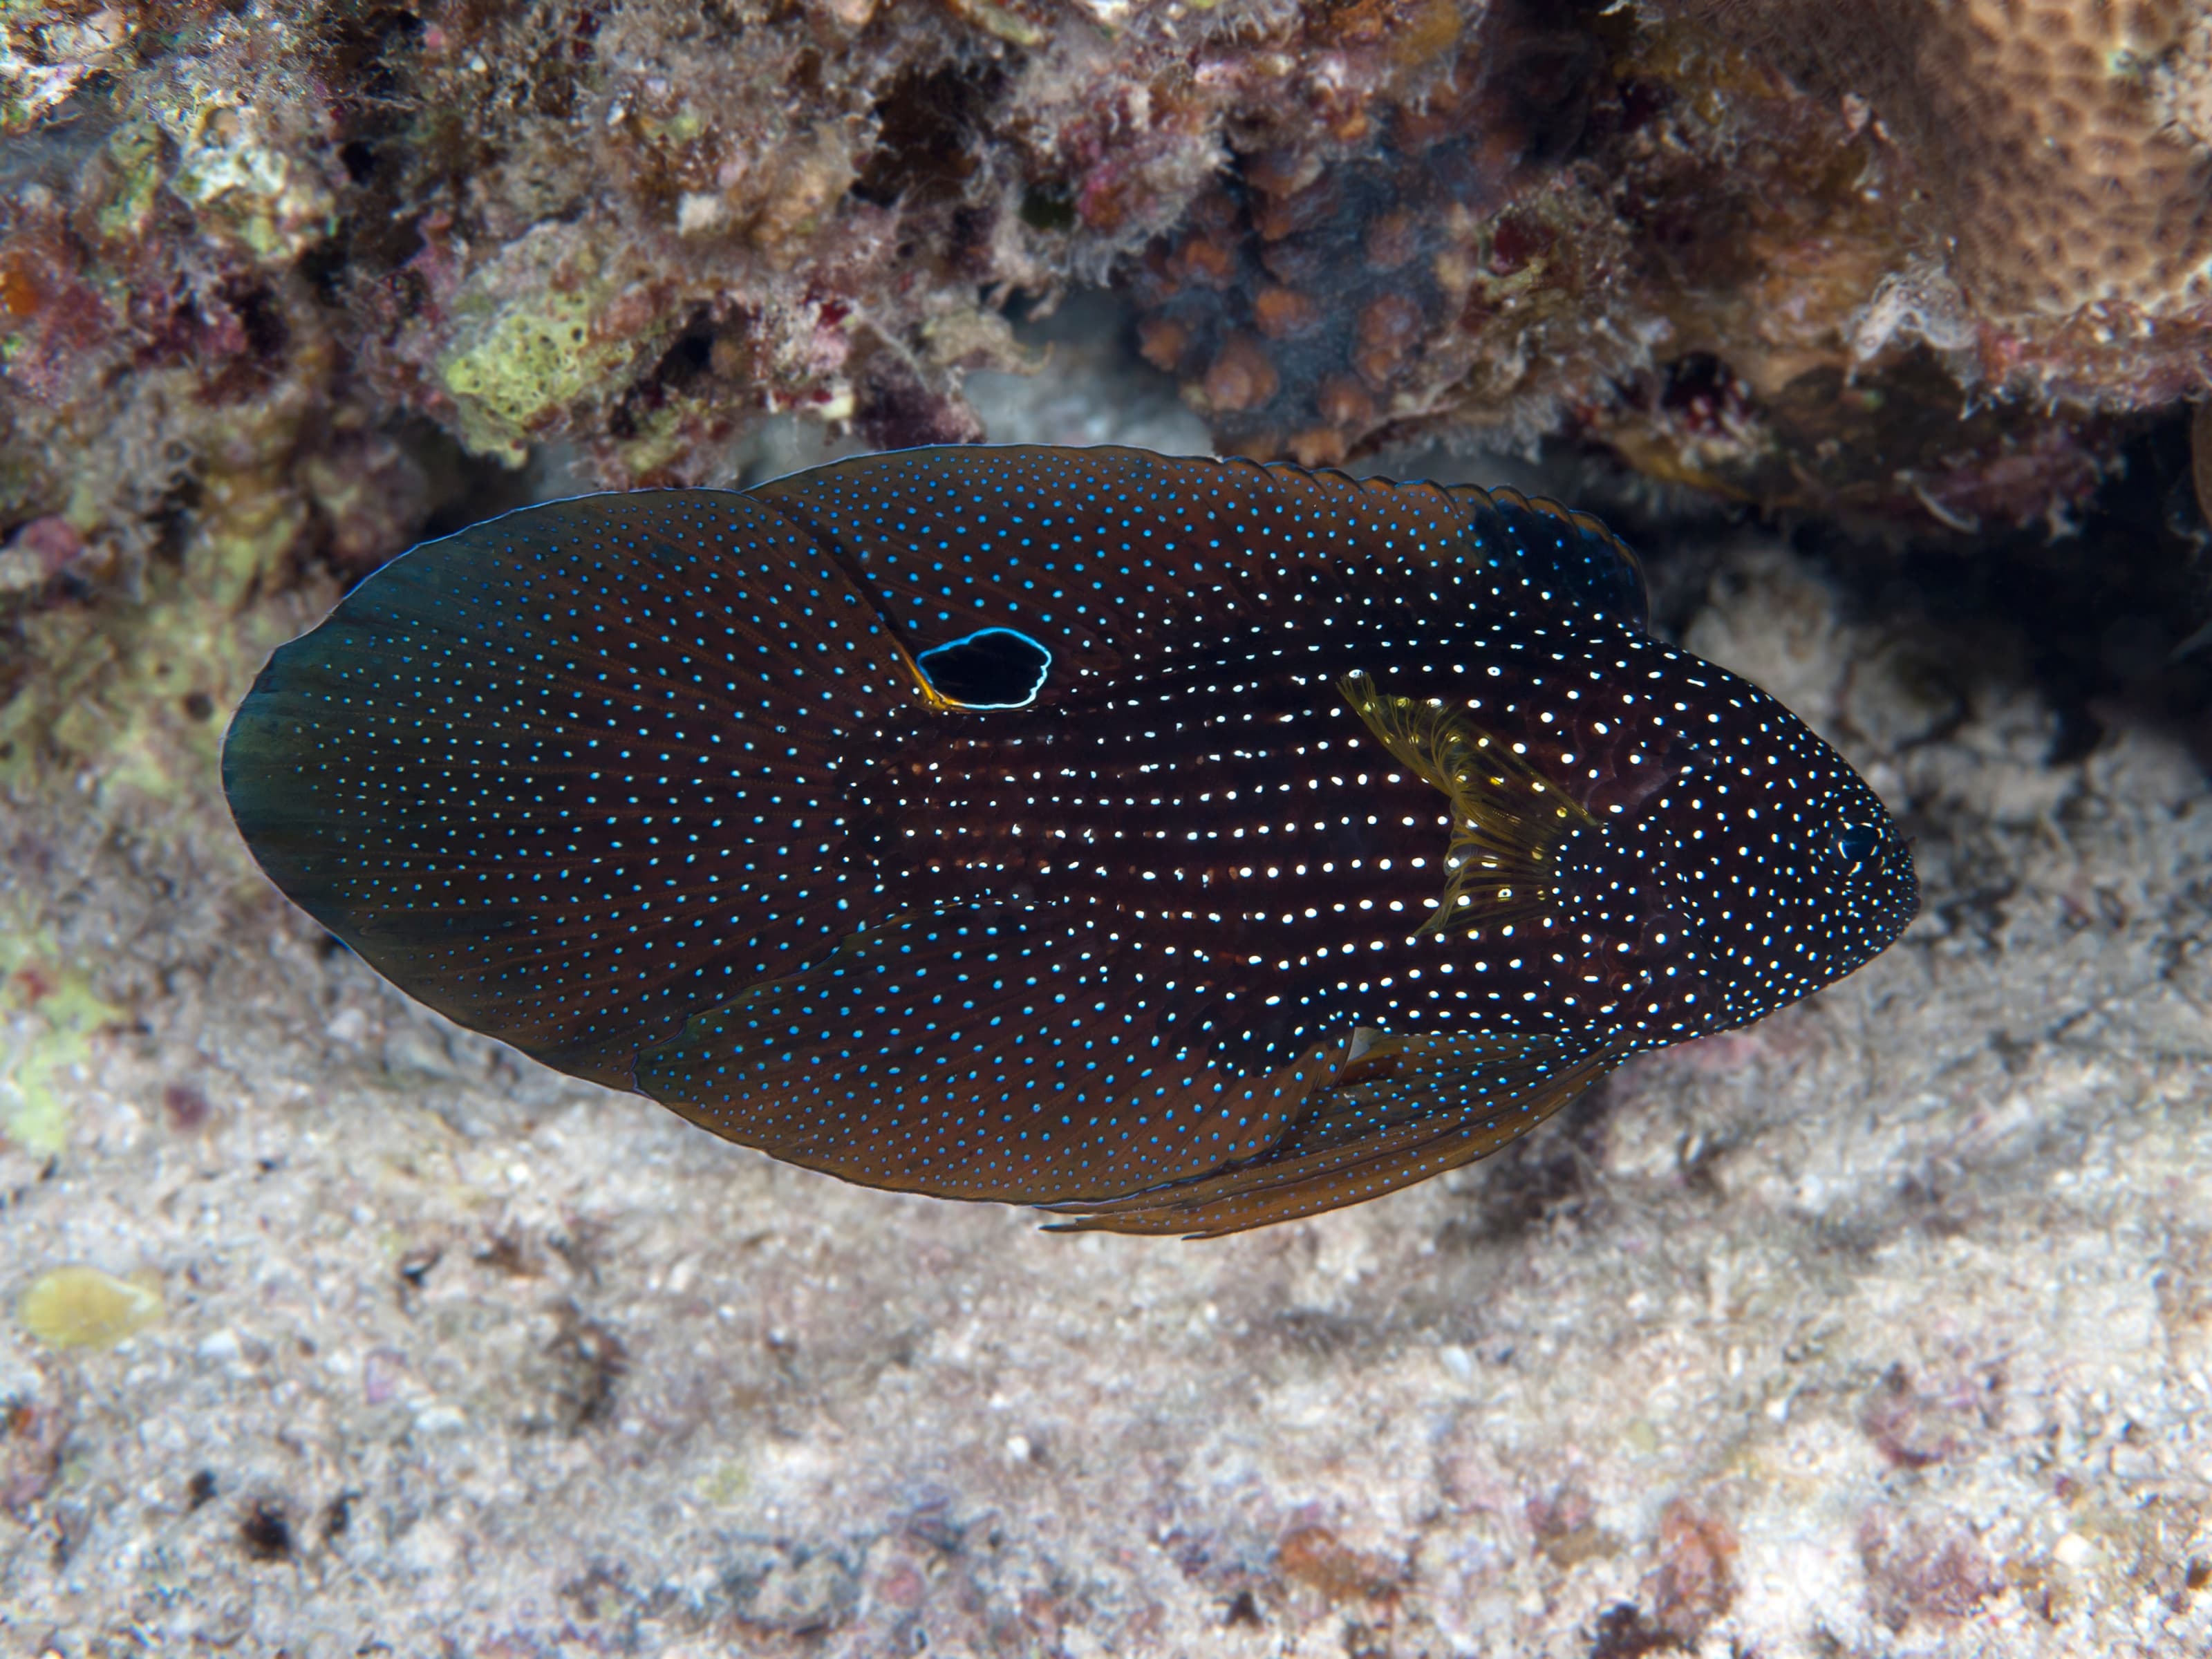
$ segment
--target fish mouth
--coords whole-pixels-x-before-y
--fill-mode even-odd
[[[1911,842],[1903,842],[1893,866],[1893,877],[1899,890],[1888,905],[1891,919],[1882,948],[1899,937],[1922,911],[1923,896],[1911,851]]]

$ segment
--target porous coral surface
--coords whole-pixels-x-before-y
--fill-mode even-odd
[[[2064,316],[2108,304],[2152,314],[2199,309],[2212,299],[2212,152],[2193,124],[2212,73],[2203,9],[2187,0],[2142,0],[2118,6],[2098,0],[1975,0],[1941,6],[1886,0],[1819,9],[1740,3],[1713,9],[1767,32],[1767,46],[1806,65],[1810,77],[1868,98],[1917,166],[1922,182],[1957,245],[1955,273],[1992,314]]]

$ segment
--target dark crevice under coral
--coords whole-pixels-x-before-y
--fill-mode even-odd
[[[1851,615],[1911,645],[1930,681],[1929,702],[1941,704],[1933,680],[2003,686],[2030,693],[2053,714],[2048,763],[2069,766],[2118,729],[2145,726],[2170,733],[2212,772],[2212,652],[2191,639],[2212,617],[2212,532],[2191,490],[2189,421],[2172,417],[2148,423],[2126,443],[2063,536],[2041,525],[1989,536],[1970,548],[1948,535],[1868,538],[1832,517],[1785,514],[1770,520],[1818,561]],[[1645,554],[1659,629],[1675,637],[1709,602],[1718,536],[1680,516],[1624,495],[1607,505],[1610,521]],[[1935,727],[1917,738],[1883,735],[1906,746],[1940,734]]]
[[[794,409],[881,446],[985,437],[962,377],[1026,361],[1006,324],[1025,307],[1109,287],[1134,308],[1127,349],[1167,371],[1224,448],[1328,464],[1427,438],[1579,456],[1593,501],[1672,492],[1869,534],[1975,543],[1999,560],[2078,514],[2201,379],[2205,308],[2159,292],[2067,316],[1991,310],[1948,253],[1970,194],[1936,187],[1931,158],[1992,168],[1944,90],[1893,57],[1856,86],[1850,29],[1912,7],[1875,0],[1805,24],[1767,4],[1545,8],[1530,0],[1314,0],[1224,15],[1134,3],[1103,27],[1084,7],[822,0],[531,0],[519,6],[325,0],[270,18],[216,8],[123,7],[129,39],[87,65],[55,111],[1,112],[0,398],[0,612],[124,598],[194,536],[233,550],[236,592],[262,592],[322,562],[350,574],[456,514],[515,498],[502,472],[550,453],[577,480],[613,486],[714,480],[753,422]],[[1909,22],[1990,51],[1991,109],[2039,121],[2030,38],[2158,46],[2140,62],[2116,48],[2065,88],[2145,179],[2165,179],[2211,70],[2161,3],[2118,14],[2056,0],[2012,42],[1984,0]],[[2142,283],[2180,257],[2160,242]]]
[[[453,532],[471,523],[527,503],[534,493],[526,475],[472,454],[434,423],[416,419],[398,424],[388,435],[397,452],[404,457],[416,483],[416,499],[407,504],[412,527],[406,532],[409,539],[430,539]],[[349,586],[374,569],[378,561],[374,557],[333,560]]]
[[[2083,505],[2076,533],[2058,538],[2033,531],[2016,532],[1970,552],[1948,543],[1923,541],[1888,556],[1872,556],[1824,524],[1806,536],[1874,616],[1965,637],[1996,625],[2019,641],[2018,679],[2051,708],[2057,722],[2049,757],[2054,766],[2076,761],[2118,727],[2146,725],[2171,732],[2212,770],[2212,651],[2180,648],[2212,614],[2212,565],[2205,553],[2212,536],[2193,503],[2177,526],[2175,491],[2190,476],[2187,421],[2172,418],[2150,426],[2122,447],[2107,479]]]
[[[996,119],[1007,81],[1004,65],[987,59],[975,64],[950,63],[931,69],[910,68],[895,79],[874,104],[877,145],[860,161],[850,193],[857,199],[880,207],[924,207],[961,198],[981,166],[976,151]]]

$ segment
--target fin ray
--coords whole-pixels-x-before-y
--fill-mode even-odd
[[[1446,702],[1386,695],[1364,671],[1341,678],[1336,689],[1387,751],[1445,796],[1451,805],[1451,834],[1443,861],[1449,875],[1437,909],[1417,932],[1445,935],[1455,930],[1516,924],[1540,916],[1553,901],[1551,866],[1564,840],[1595,822],[1587,809],[1525,756],[1525,747],[1495,739]]]
[[[1620,1050],[1457,1036],[1383,1038],[1339,1081],[1310,1095],[1307,1112],[1268,1152],[1242,1165],[1105,1202],[1048,1206],[1074,1218],[1054,1229],[1212,1237],[1323,1212],[1388,1193],[1496,1152],[1578,1097],[1619,1062]]]
[[[1486,550],[1492,539],[1503,544],[1521,571],[1536,586],[1557,585],[1595,611],[1649,632],[1649,588],[1640,559],[1629,544],[1596,517],[1544,497],[1530,498],[1509,487],[1489,489],[1462,483],[1449,487],[1449,493],[1468,511],[1474,540]]]

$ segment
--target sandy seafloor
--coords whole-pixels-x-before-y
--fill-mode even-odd
[[[861,1191],[718,1142],[647,1102],[562,1079],[422,1012],[339,951],[257,878],[201,765],[179,793],[135,789],[130,756],[0,811],[0,898],[19,920],[9,969],[0,1077],[40,1074],[68,1116],[58,1157],[0,1142],[0,1293],[67,1261],[158,1279],[167,1312],[118,1348],[53,1351],[0,1322],[0,1654],[1066,1656],[2188,1655],[2212,1650],[2212,963],[2202,938],[2212,844],[2204,775],[2172,738],[2123,725],[2079,763],[2049,765],[2052,721],[2002,629],[1949,635],[1856,611],[1812,563],[1753,535],[1723,545],[1686,642],[1778,693],[1862,765],[1917,835],[1928,908],[1899,945],[1847,981],[1750,1030],[1644,1058],[1507,1156],[1374,1204],[1212,1244],[1042,1235],[1029,1214]],[[985,395],[995,436],[1203,444],[1172,404],[1097,401],[1075,363]],[[298,594],[260,618],[276,635],[313,618]]]

